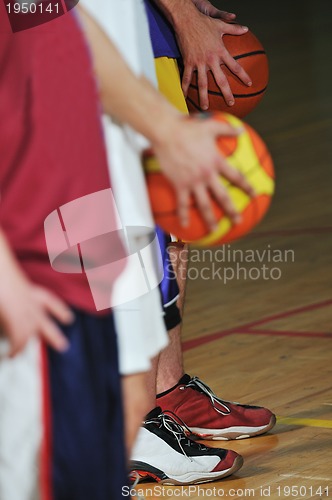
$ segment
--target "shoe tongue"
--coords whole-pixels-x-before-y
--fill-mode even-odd
[[[154,419],[152,418],[157,418],[162,412],[162,411],[161,407],[156,407],[148,413],[145,418],[145,420]]]
[[[185,385],[189,383],[191,379],[190,375],[186,374],[184,374],[181,378],[178,383],[178,385]]]

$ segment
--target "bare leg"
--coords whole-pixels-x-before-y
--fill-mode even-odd
[[[153,357],[151,369],[148,373],[148,376],[146,380],[146,387],[148,402],[148,411],[151,411],[156,405],[157,380],[157,376],[159,363],[160,355],[159,355],[154,358]]]
[[[150,410],[150,402],[148,399],[146,392],[146,387],[148,376],[146,372],[142,373],[138,373],[133,375],[127,375],[122,377],[123,406],[125,426],[125,434],[127,455],[129,458],[138,431],[145,414]],[[155,406],[154,399],[151,407]]]
[[[157,379],[156,386],[157,394],[165,391],[176,385],[184,373],[183,360],[181,341],[181,331],[182,325],[180,324],[169,331],[170,342],[166,349],[160,354],[157,369]],[[182,317],[183,312],[186,286],[186,278],[188,259],[188,245],[176,244],[170,248],[170,255],[177,278],[179,289],[179,295],[178,306]]]
[[[123,376],[122,379],[123,406],[124,410],[125,428],[127,455],[129,458],[139,429],[146,414],[152,410],[156,405],[156,383],[159,360],[159,354],[151,362],[151,368],[149,372],[142,373],[131,375]]]

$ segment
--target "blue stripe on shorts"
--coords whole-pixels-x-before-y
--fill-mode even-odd
[[[160,289],[162,298],[162,303],[164,307],[175,302],[179,294],[179,290],[176,278],[168,251],[168,247],[171,241],[170,235],[164,232],[160,227],[156,226],[156,231],[158,238],[162,256],[163,261],[164,275],[163,279],[160,285]]]

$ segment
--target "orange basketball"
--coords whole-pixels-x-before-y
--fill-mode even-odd
[[[259,103],[262,99],[267,88],[269,77],[269,69],[267,56],[263,46],[252,32],[250,31],[242,35],[224,35],[223,40],[226,47],[234,59],[238,61],[252,79],[252,86],[248,87],[224,65],[221,66],[228,79],[232,91],[235,99],[235,104],[231,107],[227,105],[211,71],[208,72],[208,80],[209,110],[226,112],[242,118],[249,114]],[[187,102],[188,108],[190,112],[194,112],[201,111],[199,101],[199,97],[197,77],[197,72],[195,72],[188,91]]]
[[[270,154],[265,144],[258,134],[248,125],[231,115],[224,113],[213,113],[213,117],[217,120],[230,123],[234,127],[244,126],[244,132],[236,137],[221,137],[217,143],[220,150],[232,167],[237,169],[244,175],[255,190],[256,198],[252,198],[220,176],[220,181],[225,185],[232,200],[238,212],[242,214],[242,222],[236,225],[232,223],[211,195],[211,201],[218,224],[217,229],[211,232],[200,213],[192,196],[190,205],[189,224],[186,228],[182,226],[177,214],[177,201],[175,192],[170,182],[160,171],[158,163],[151,150],[147,151],[144,156],[144,165],[148,190],[155,222],[167,232],[186,242],[191,242],[201,246],[207,246],[220,245],[242,237],[250,231],[261,221],[269,206],[274,190],[274,168]]]

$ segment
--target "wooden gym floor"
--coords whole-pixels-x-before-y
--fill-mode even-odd
[[[219,482],[200,485],[200,489],[176,491],[173,487],[164,487],[163,496],[170,498],[188,495],[193,499],[204,497],[204,492],[211,498],[227,497],[236,498],[332,498],[332,192],[332,35],[332,5],[330,0],[277,2],[239,0],[226,2],[219,0],[220,7],[240,13],[239,20],[249,25],[262,41],[269,55],[271,73],[269,90],[263,101],[248,120],[263,136],[274,156],[277,178],[277,191],[270,212],[254,234],[231,246],[229,250],[256,250],[261,257],[266,252],[262,263],[257,255],[255,262],[242,264],[237,256],[207,255],[194,253],[195,262],[191,264],[186,302],[183,337],[186,371],[201,376],[222,398],[267,406],[277,414],[279,420],[274,430],[265,436],[234,442],[209,442],[210,445],[233,449],[242,454],[245,460],[243,468],[235,475]],[[272,279],[256,279],[263,263],[270,269],[276,267]],[[278,251],[284,262],[273,262],[267,254],[268,249]],[[151,492],[151,483],[144,487],[148,498],[160,497],[160,491]],[[219,276],[235,274],[227,283],[215,273],[220,267]],[[237,265],[247,268],[247,280],[242,269],[237,280]],[[196,279],[204,267],[203,276],[210,279]]]

